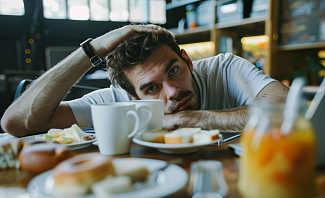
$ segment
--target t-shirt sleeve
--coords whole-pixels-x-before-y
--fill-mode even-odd
[[[82,127],[93,127],[92,119],[91,114],[91,105],[94,104],[106,103],[115,102],[121,102],[128,101],[130,100],[129,96],[126,91],[120,88],[115,88],[111,86],[112,87],[108,88],[97,90],[85,95],[81,98],[75,99],[76,100],[67,101],[68,105],[70,106],[79,126]]]
[[[271,78],[269,75],[264,74],[262,70],[260,70],[250,62],[242,58],[233,55],[230,62],[227,68],[227,75],[228,93],[230,97],[235,99],[236,106],[248,105],[251,104],[261,90],[270,83],[277,80]],[[239,80],[240,77],[243,81]],[[250,92],[251,94],[253,96],[250,96]]]
[[[229,53],[225,54],[222,54],[198,61],[193,62],[194,70],[193,74],[200,89],[201,99],[201,109],[211,109],[209,110],[228,109],[251,104],[260,91],[267,85],[275,80],[268,75],[265,74],[250,62],[242,58]],[[239,76],[243,79],[244,83],[238,80]],[[243,84],[247,85],[248,89],[244,88]],[[251,98],[249,92],[251,92],[252,97]]]

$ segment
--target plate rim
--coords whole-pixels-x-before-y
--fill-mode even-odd
[[[59,144],[61,145],[71,147],[69,146],[73,147],[71,146],[77,146],[87,144],[93,143],[93,142],[97,141],[96,134],[94,133],[88,133],[95,136],[95,139],[84,142],[77,143],[63,144]],[[22,139],[30,138],[34,137],[38,135],[43,135],[48,133],[41,133],[43,134],[38,134],[32,135],[21,137],[16,137],[14,136],[3,139],[3,140],[14,139],[19,139],[24,140]],[[28,140],[26,141],[30,141],[32,140]],[[36,140],[35,138],[34,140]],[[1,139],[0,141],[2,141]]]
[[[223,136],[220,132],[219,134],[219,138],[213,141],[209,142],[196,144],[192,143],[182,144],[171,144],[157,143],[149,142],[141,140],[141,133],[137,133],[132,139],[133,142],[143,146],[145,146],[158,149],[177,150],[178,149],[192,149],[208,145],[212,144],[217,143],[223,139]],[[203,131],[207,131],[205,130],[200,130]]]
[[[184,187],[187,183],[189,177],[187,171],[183,168],[175,164],[172,164],[171,167],[175,171],[179,172],[179,176],[180,182],[177,188],[168,188],[172,190],[170,191],[161,191],[159,195],[158,196],[160,197],[164,197],[172,194],[178,191]],[[31,186],[36,184],[39,179],[44,177],[45,181],[50,175],[53,171],[53,169],[48,171],[47,171],[40,174],[33,178],[28,184],[27,189],[28,193],[31,193],[31,191],[35,192],[35,189],[31,187]],[[161,166],[168,163],[166,161],[157,159],[145,158],[135,158],[129,157],[131,158],[113,158],[113,163],[115,159],[117,161],[128,160],[132,159],[133,160],[137,160],[144,161],[143,164],[149,163],[145,161],[152,161],[156,162],[161,163]],[[133,196],[135,195],[131,195],[135,192],[130,191],[132,192],[120,193],[122,194],[116,194],[112,195],[112,198],[116,197],[117,198],[125,196],[131,197],[130,196],[134,197]],[[79,197],[81,198],[96,198],[98,197],[94,194],[90,194]],[[54,198],[58,197],[56,195],[48,194],[42,194],[38,195],[41,196],[45,195],[47,197]],[[156,196],[158,195],[151,195],[145,194],[141,197],[149,197]],[[163,184],[159,184],[164,186],[168,185],[168,181],[165,181]],[[143,193],[145,193],[144,189],[140,189],[139,191]],[[152,187],[147,187],[150,188],[156,187],[158,186],[154,186]]]

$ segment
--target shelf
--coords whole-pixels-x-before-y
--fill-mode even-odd
[[[175,33],[177,42],[179,44],[194,43],[208,41],[211,39],[210,36],[211,30],[213,30],[214,29],[208,26],[201,26],[203,27],[198,27],[194,29],[186,29],[182,34],[178,34],[178,29],[176,28],[168,29],[172,32]]]
[[[182,34],[178,34],[178,28],[174,28],[170,29],[168,29],[179,37],[180,36],[184,36],[194,34],[209,32],[212,28],[211,28],[208,26],[203,26],[201,27],[193,28],[189,29],[185,29],[183,33]]]
[[[169,3],[166,5],[166,10],[168,10],[182,6],[193,3],[198,2],[201,0],[180,0],[175,2]]]
[[[278,47],[278,50],[284,51],[293,50],[310,49],[311,48],[325,48],[325,41],[321,42],[304,43],[297,44],[283,45]]]
[[[217,29],[222,29],[235,27],[239,27],[241,26],[254,24],[265,23],[265,22],[267,19],[267,17],[265,16],[258,16],[260,17],[246,18],[239,20],[229,22],[217,23],[216,26]]]

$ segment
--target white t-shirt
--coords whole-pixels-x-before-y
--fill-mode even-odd
[[[192,74],[198,85],[199,89],[199,97],[201,97],[201,105],[200,109],[205,110],[213,110],[233,108],[245,105],[249,105],[257,95],[266,85],[275,80],[266,75],[261,71],[256,68],[253,64],[246,60],[237,56],[227,53],[226,55],[220,54],[213,57],[193,62],[194,70]],[[91,108],[91,104],[115,102],[121,102],[133,100],[125,90],[111,85],[110,88],[101,89],[90,93],[81,98],[70,101],[67,101],[73,112],[79,126],[86,127],[92,127]],[[253,98],[251,98],[247,90],[240,85],[244,83],[238,82],[238,74],[242,75],[242,79],[246,82],[247,86],[251,91]]]

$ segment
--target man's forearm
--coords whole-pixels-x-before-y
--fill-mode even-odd
[[[42,130],[45,125],[50,121],[58,105],[68,91],[84,74],[91,66],[89,62],[81,49],[79,49],[68,57],[66,59],[34,81],[27,91],[12,104],[6,111],[2,120],[2,125],[6,131],[27,131],[31,130],[35,132]]]
[[[199,127],[205,130],[218,129],[221,131],[242,131],[248,119],[248,106],[243,106],[237,108],[222,110],[204,110],[186,111],[182,111],[172,114],[166,114],[164,117],[164,128],[172,128],[176,126],[179,127]]]
[[[1,119],[1,126],[5,131],[17,136],[21,136],[41,132],[50,128],[63,128],[77,122],[69,105],[65,103],[60,103],[62,99],[70,89],[92,66],[88,56],[81,50],[83,49],[79,48],[69,56],[32,83],[32,84],[6,111],[4,115]],[[153,32],[158,34],[162,31],[149,26],[139,25],[130,25],[110,32],[91,41],[91,47],[95,54],[103,58],[110,52],[121,42],[130,36],[138,33]]]

